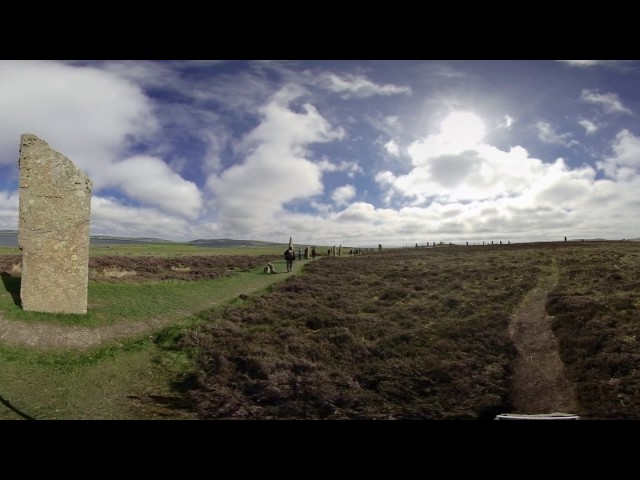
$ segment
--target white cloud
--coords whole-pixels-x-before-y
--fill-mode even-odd
[[[148,206],[157,206],[167,213],[182,215],[192,219],[197,217],[202,204],[201,194],[196,185],[177,174],[160,157],[136,156],[118,161],[129,143],[149,139],[156,134],[159,126],[152,104],[139,87],[126,78],[154,77],[157,73],[152,64],[121,63],[119,69],[114,62],[107,70],[52,61],[1,61],[0,66],[0,131],[0,159],[17,163],[19,142],[21,133],[33,133],[55,150],[66,156],[87,174],[94,184],[93,197],[100,198],[100,190],[107,188],[123,192],[139,204],[135,207],[128,206],[125,214],[135,217]],[[177,157],[172,163],[176,167],[185,162]],[[129,218],[120,218],[120,224],[129,224]]]
[[[515,120],[514,118],[507,114],[503,117],[503,119],[498,123],[498,127],[510,129],[513,124]]]
[[[96,187],[111,187],[118,188],[125,192],[129,197],[150,205],[156,205],[169,212],[185,215],[190,218],[196,218],[202,205],[201,193],[193,182],[187,181],[174,172],[160,159],[147,156],[135,156],[111,165],[108,171],[100,177]]]
[[[584,128],[586,132],[587,135],[590,135],[594,133],[598,130],[598,126],[593,122],[587,119],[579,119],[578,124]]]
[[[515,194],[525,187],[529,178],[541,169],[541,161],[529,159],[527,151],[520,147],[514,147],[507,153],[489,145],[481,143],[474,145],[448,143],[442,133],[429,136],[410,145],[407,150],[414,167],[408,174],[397,176],[390,172],[379,172],[375,178],[382,189],[392,186],[393,194],[387,196],[388,201],[397,196],[412,199],[412,205],[420,205],[434,198],[442,198],[447,202],[486,199]]]
[[[616,135],[616,138],[612,145],[613,156],[606,158],[602,161],[597,162],[597,167],[604,171],[605,175],[611,178],[621,181],[628,181],[637,178],[640,171],[640,138],[625,129]]]
[[[447,202],[477,200],[481,200],[516,195],[525,188],[532,176],[538,175],[543,168],[541,161],[529,158],[526,150],[520,147],[514,147],[508,153],[491,146],[484,144],[462,151],[452,149],[448,151],[438,148],[430,149],[428,143],[436,143],[430,138],[425,141],[414,143],[408,150],[415,167],[410,173],[396,177],[389,172],[379,174],[376,178],[381,186],[392,184],[395,190],[405,197],[414,198],[413,205],[423,204],[431,198],[441,198]]]
[[[331,162],[328,158],[323,158],[316,163],[322,172],[346,172],[351,177],[353,177],[355,173],[364,173],[362,167],[355,161],[341,161],[337,163]]]
[[[364,98],[376,95],[385,95],[408,94],[412,92],[411,88],[404,86],[398,86],[390,84],[380,85],[373,82],[361,75],[345,74],[341,76],[330,72],[325,72],[318,78],[318,83],[325,88],[340,95],[343,99],[354,98]]]
[[[198,238],[192,228],[192,222],[181,216],[172,215],[158,209],[145,207],[134,207],[125,205],[118,200],[111,197],[93,196],[91,202],[91,235],[106,235],[130,237],[159,237],[164,239],[179,238]]]
[[[600,66],[609,67],[619,67],[624,64],[628,62],[624,60],[557,60],[570,66],[575,67],[584,68]]]
[[[600,65],[607,64],[608,61],[602,60],[560,60],[558,61],[563,62],[569,65],[579,67],[588,67]]]
[[[355,202],[340,212],[334,215],[334,220],[338,223],[354,223],[370,224],[375,219],[376,211],[372,204],[361,202]]]
[[[380,172],[374,177],[386,196],[400,205],[397,209],[354,208],[355,214],[348,207],[338,215],[363,219],[361,229],[366,230],[365,223],[375,224],[381,241],[390,241],[395,231],[395,238],[403,238],[407,243],[459,239],[472,240],[499,236],[501,232],[509,232],[509,240],[534,239],[537,231],[545,230],[545,235],[594,236],[608,228],[600,224],[594,225],[593,217],[625,230],[617,214],[605,221],[613,205],[617,208],[626,203],[635,202],[631,184],[625,185],[622,198],[614,193],[615,184],[608,180],[596,180],[596,171],[588,165],[571,169],[561,157],[551,164],[531,157],[525,149],[519,146],[505,151],[484,143],[464,150],[443,144],[438,135],[431,135],[423,140],[416,141],[408,149],[414,168],[407,175],[396,175],[389,171]],[[640,156],[640,139],[622,131],[614,148],[617,164],[638,167]],[[634,177],[636,188],[640,181]]]
[[[157,127],[149,100],[137,86],[111,73],[88,67],[79,68],[52,61],[21,61],[5,60],[0,63],[0,162],[17,162],[20,134],[32,133],[69,158],[91,176],[99,175],[122,147],[127,139],[146,136],[155,132]]]
[[[356,195],[356,188],[352,185],[343,185],[343,186],[336,188],[331,195],[331,197],[335,204],[339,206],[347,205],[352,198]]]
[[[418,242],[463,239],[472,240],[499,236],[503,232],[509,232],[511,240],[524,238],[531,240],[543,228],[547,236],[556,230],[559,238],[563,232],[589,231],[589,212],[581,209],[586,202],[590,207],[593,201],[591,196],[594,191],[606,191],[606,181],[595,182],[595,172],[590,166],[571,171],[560,158],[551,165],[529,157],[524,149],[518,147],[507,153],[486,145],[472,153],[464,153],[473,159],[474,168],[455,178],[456,184],[448,187],[431,179],[431,172],[423,167],[418,167],[406,177],[415,181],[410,190],[404,189],[403,177],[394,178],[387,175],[379,175],[378,181],[393,182],[393,188],[399,191],[397,195],[407,195],[419,192],[425,197],[432,195],[430,203],[399,208],[393,220],[388,218],[383,222],[389,231],[389,240],[393,231],[408,242]],[[484,181],[484,189],[476,189],[478,180]],[[377,221],[377,211],[371,214],[370,222]],[[600,205],[597,210],[602,213],[607,209]]]
[[[384,147],[386,151],[390,154],[394,156],[399,156],[400,154],[400,150],[397,144],[394,140],[391,140],[385,144]]]
[[[631,110],[624,106],[616,93],[607,93],[601,94],[594,90],[584,89],[581,93],[580,99],[585,102],[601,106],[606,113],[621,113],[632,114]]]
[[[534,125],[538,131],[538,137],[542,142],[546,143],[562,145],[569,147],[580,143],[572,139],[572,135],[569,133],[558,134],[549,122],[539,121]]]
[[[10,191],[0,191],[0,230],[7,229],[14,230],[18,228],[18,220],[19,198],[18,191],[8,192]]]
[[[308,144],[326,142],[342,138],[344,134],[341,130],[332,128],[312,104],[302,104],[300,111],[293,111],[289,105],[302,94],[297,88],[285,87],[274,95],[270,101],[260,109],[262,119],[260,124],[247,134],[243,142],[248,152],[244,163],[238,163],[218,175],[209,176],[207,185],[216,198],[214,205],[223,228],[240,235],[253,231],[263,222],[279,222],[284,204],[299,199],[307,198],[323,193],[322,168],[311,160]]]

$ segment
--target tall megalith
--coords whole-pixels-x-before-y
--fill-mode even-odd
[[[19,161],[19,224],[18,241],[22,254],[21,302],[24,310],[55,313],[71,313],[82,314],[87,313],[90,210],[92,183],[87,176],[62,154],[50,148],[48,144],[32,134],[22,134],[21,139]]]

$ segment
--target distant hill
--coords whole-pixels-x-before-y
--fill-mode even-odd
[[[262,246],[269,247],[267,246],[285,245],[285,243],[269,242],[260,241],[254,240],[246,240],[224,239],[198,239],[183,243],[199,246],[224,247],[237,246]]]
[[[223,239],[198,239],[190,241],[175,241],[152,237],[125,237],[105,235],[90,235],[90,243],[94,245],[122,244],[159,243],[175,243],[198,246],[211,247],[258,246],[268,247],[282,245],[286,245],[286,243],[268,242],[242,239],[238,240],[225,238]],[[17,247],[18,230],[0,230],[0,246]]]
[[[90,235],[90,241],[113,242],[145,243],[179,243],[169,240],[151,237],[120,237],[104,235]]]

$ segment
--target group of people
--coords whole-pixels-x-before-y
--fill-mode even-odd
[[[287,272],[291,272],[293,267],[293,263],[296,258],[295,252],[291,244],[284,253],[284,257],[286,261]],[[316,255],[316,251],[315,247],[312,247],[310,253],[311,258],[315,259]],[[309,259],[309,246],[305,250],[305,259]],[[299,248],[298,259],[301,260],[302,258],[302,251],[300,247]]]

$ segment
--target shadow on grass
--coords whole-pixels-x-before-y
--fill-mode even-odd
[[[146,405],[146,409],[153,411],[155,415],[163,417],[173,418],[177,417],[195,419],[197,411],[195,402],[190,398],[189,393],[195,386],[195,375],[187,374],[177,381],[172,382],[170,386],[173,394],[165,395],[148,394],[143,396],[135,395],[129,395],[128,398],[136,401],[143,405]]]
[[[28,420],[34,420],[36,419],[32,417],[13,406],[10,402],[0,395],[0,403],[7,407],[7,408],[15,413],[21,417]]]
[[[13,301],[18,307],[22,308],[20,293],[21,285],[21,278],[12,276],[6,272],[1,272],[2,281],[6,290],[11,296]]]

